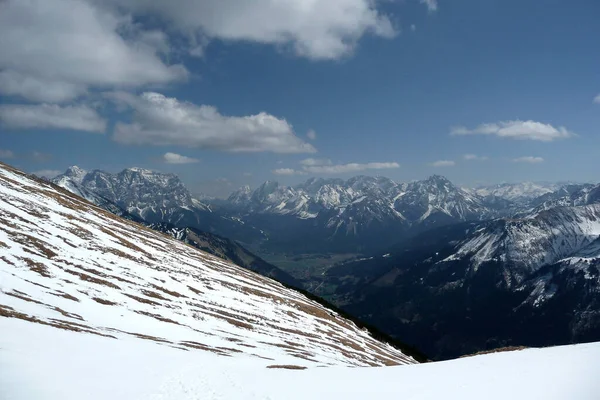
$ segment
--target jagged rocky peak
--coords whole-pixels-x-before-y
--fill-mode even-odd
[[[300,184],[295,186],[296,189],[304,191],[310,195],[314,195],[318,193],[323,187],[328,186],[342,186],[346,183],[341,179],[328,179],[312,177]]]
[[[85,170],[75,165],[68,168],[63,175],[69,178],[75,182],[81,184],[81,183],[87,174],[88,172]]]
[[[244,185],[230,195],[227,200],[229,202],[236,205],[246,204],[250,199],[252,195],[252,188],[248,185]]]
[[[255,201],[264,201],[268,199],[269,195],[273,194],[279,187],[278,182],[274,181],[266,181],[253,192],[252,199]]]
[[[185,209],[198,208],[204,206],[199,202],[194,200],[182,181],[175,174],[167,174],[142,168],[128,168],[116,174],[98,170],[87,172],[77,167],[71,167],[64,173],[51,181],[75,193],[84,193],[91,192],[117,205],[126,211],[136,216],[153,220],[170,213],[177,209]]]
[[[422,182],[425,185],[431,188],[435,188],[439,190],[452,190],[456,188],[452,182],[447,178],[441,175],[436,175],[431,176]]]

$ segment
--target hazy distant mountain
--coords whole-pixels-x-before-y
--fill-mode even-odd
[[[473,192],[481,196],[486,197],[491,195],[493,196],[520,203],[525,203],[538,197],[555,191],[559,189],[567,183],[532,182],[522,182],[518,183],[505,183],[493,185],[476,187],[475,189],[471,189]]]
[[[385,177],[358,176],[347,180],[312,178],[301,184],[292,187],[280,185],[276,182],[267,181],[252,192],[249,187],[244,187],[230,196],[228,200],[230,210],[241,218],[267,232],[271,232],[271,245],[274,239],[279,246],[282,242],[291,243],[303,237],[303,251],[318,250],[361,252],[374,247],[382,248],[396,242],[407,235],[437,226],[463,221],[488,219],[501,214],[496,207],[487,205],[482,197],[459,188],[442,176],[433,176],[427,180],[408,183],[397,183]]]

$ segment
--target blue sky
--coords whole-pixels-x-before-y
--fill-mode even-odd
[[[63,170],[70,165],[116,171],[133,165],[179,174],[192,189],[222,196],[243,184],[256,185],[270,178],[289,185],[313,176],[383,175],[402,182],[438,173],[464,185],[510,181],[600,181],[595,162],[600,155],[600,99],[600,53],[597,45],[600,34],[600,3],[593,0],[482,0],[396,1],[336,0],[303,7],[300,0],[291,0],[287,10],[269,0],[245,1],[179,0],[169,9],[163,4],[134,0],[112,0],[101,4],[90,0],[49,0],[43,4],[53,9],[44,13],[40,4],[9,0],[0,7],[0,159],[31,172]],[[82,46],[71,39],[84,36],[89,41]],[[23,30],[25,23],[34,24],[35,29]]]

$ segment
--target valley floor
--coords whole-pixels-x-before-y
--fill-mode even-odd
[[[119,340],[61,330],[16,319],[0,318],[0,400],[137,399],[206,399],[342,399],[346,400],[372,398],[431,399],[541,399],[548,400],[569,399],[588,400],[597,399],[600,388],[597,372],[600,367],[600,343],[596,343],[483,355],[443,362],[406,366],[371,368],[315,367],[304,370],[268,369],[273,362],[244,356],[226,357],[206,352],[180,350],[135,338]]]

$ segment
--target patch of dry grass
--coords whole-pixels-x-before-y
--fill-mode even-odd
[[[458,358],[463,358],[475,356],[488,354],[502,352],[520,351],[529,348],[525,346],[505,346],[507,347],[502,347],[494,349],[489,350],[485,350],[474,353],[461,356]]]
[[[44,277],[48,278],[53,276],[49,273],[49,272],[47,267],[43,264],[38,262],[36,262],[29,258],[25,257],[24,258],[20,258],[29,266],[30,270],[31,270],[39,274]]]
[[[110,300],[103,299],[96,297],[92,297],[92,301],[93,300],[98,303],[105,305],[107,305],[112,306],[117,304],[116,302],[108,301]]]
[[[160,306],[160,303],[147,299],[133,295],[126,293],[121,293],[124,294],[126,296],[131,298],[141,303],[156,306]]]
[[[81,280],[109,287],[115,289],[121,289],[119,286],[111,282],[83,273],[76,271],[75,271],[68,269],[64,269],[64,271],[68,273],[79,277]]]
[[[272,369],[280,369],[299,370],[303,370],[307,369],[307,367],[295,365],[270,365],[265,368]]]
[[[180,297],[187,297],[177,292],[172,291],[160,286],[152,284],[150,284],[151,287],[162,292],[167,294],[171,296],[179,298]]]
[[[182,325],[180,323],[171,319],[161,316],[161,315],[143,311],[135,310],[136,313],[150,317],[160,321],[174,324],[178,325]]]
[[[71,331],[89,333],[97,335],[116,339],[114,336],[101,333],[88,326],[69,321],[54,319],[45,320],[17,311],[12,307],[0,304],[0,317],[13,318],[20,319],[26,321],[40,324]]]

